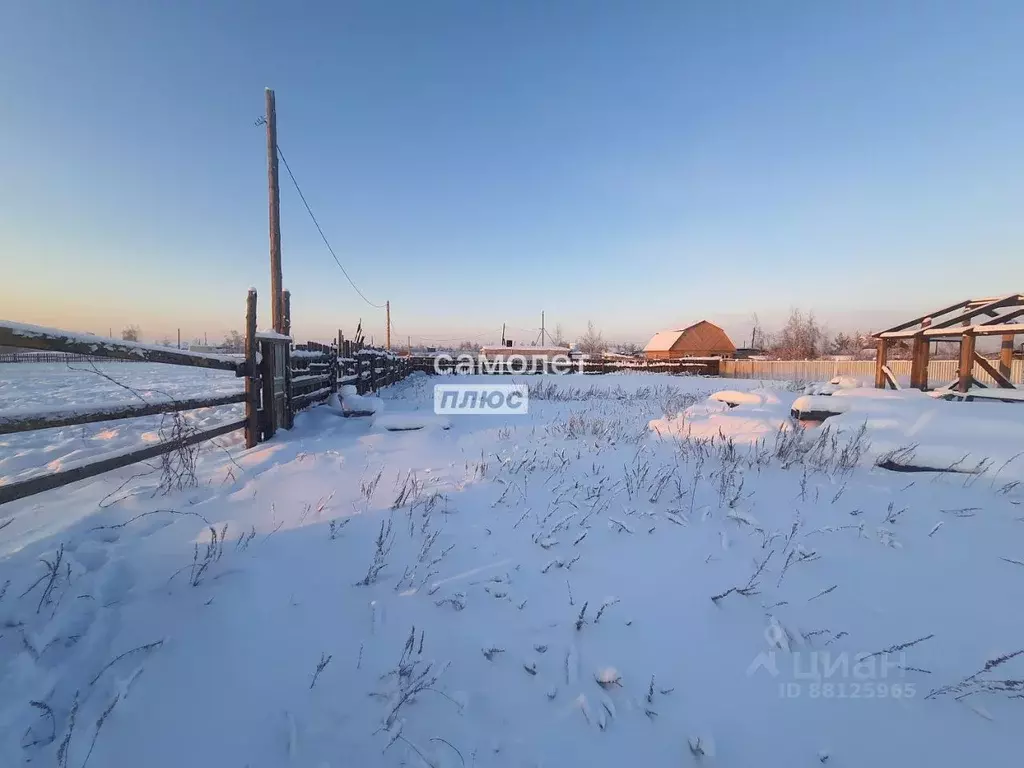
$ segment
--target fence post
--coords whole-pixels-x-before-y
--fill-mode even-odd
[[[338,378],[341,353],[340,344],[332,343],[331,356],[330,362],[332,375],[330,380],[331,382],[332,393],[337,393],[339,390]]]
[[[973,382],[973,373],[974,357],[976,346],[976,338],[974,333],[970,331],[965,331],[961,338],[961,345],[959,363],[959,377],[957,389],[961,392],[967,392]]]
[[[257,293],[255,289],[249,289],[247,297],[245,346],[244,347],[246,363],[245,382],[245,444],[247,449],[252,448],[259,442],[258,412],[259,404],[259,372],[257,368],[256,355],[257,342],[256,337],[257,319],[256,315],[257,299]]]
[[[291,352],[292,344],[290,341],[278,345],[278,352],[284,356],[284,427],[290,430],[294,423],[294,412],[292,406],[292,387]],[[290,330],[290,322],[288,292],[285,291],[285,324]]]
[[[286,289],[283,293],[283,328],[281,332],[285,335],[290,335],[291,333],[290,298],[290,291]]]

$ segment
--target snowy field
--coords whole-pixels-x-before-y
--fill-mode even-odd
[[[126,470],[0,508],[0,764],[166,768],[185,766],[736,766],[1007,766],[1019,763],[1024,665],[1024,516],[1014,441],[1021,442],[1023,406],[973,403],[867,403],[878,396],[833,393],[855,401],[830,429],[795,430],[785,417],[797,393],[756,391],[759,382],[648,375],[533,377],[527,416],[451,416],[449,430],[431,422],[434,378],[415,376],[386,392],[377,417],[344,419],[329,405],[299,415],[295,428],[250,451],[204,449],[195,488],[154,497],[160,479]],[[894,473],[873,466],[905,438],[917,454],[943,459],[958,439],[940,425],[967,415],[971,458],[941,473]],[[48,404],[57,370],[35,385],[5,385],[1,407]],[[408,422],[410,411],[429,426],[418,431],[386,432],[374,418]],[[230,390],[237,380],[212,373],[201,394]],[[19,447],[7,436],[2,460],[14,451],[46,452],[45,439]],[[459,382],[508,383],[496,377],[458,377]],[[705,399],[727,388],[733,403]],[[982,462],[986,446],[1005,459]],[[152,366],[118,366],[130,374]]]

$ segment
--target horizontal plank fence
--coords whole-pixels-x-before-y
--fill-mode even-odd
[[[0,435],[65,426],[79,425],[220,406],[245,402],[245,393],[238,393],[219,397],[187,399],[137,405],[95,405],[70,407],[28,412],[23,415],[18,412],[10,413],[0,412]]]
[[[240,429],[246,430],[246,446],[255,445],[258,440],[256,429],[258,401],[253,395],[259,375],[256,363],[254,340],[256,321],[256,291],[250,290],[246,300],[247,354],[244,359],[228,356],[207,354],[73,333],[57,329],[15,324],[0,324],[0,346],[41,350],[47,353],[61,353],[61,361],[68,361],[68,356],[84,356],[91,359],[147,362],[230,371],[237,377],[245,379],[245,391],[233,394],[206,398],[172,399],[136,404],[112,403],[31,411],[17,411],[0,414],[0,434],[10,434],[56,427],[78,425],[199,409],[245,402],[247,418],[199,431],[186,431],[180,436],[138,449],[132,449],[35,478],[0,485],[0,504],[16,500],[188,447]]]
[[[720,376],[734,378],[791,381],[827,381],[838,376],[847,376],[866,381],[873,380],[875,373],[875,361],[806,360],[802,361],[748,360],[721,360]],[[934,388],[957,379],[959,364],[958,360],[929,360],[928,377]],[[912,361],[908,360],[889,360],[886,364],[896,378],[904,382],[909,382]],[[1014,384],[1024,384],[1024,360],[1014,359],[1012,364],[1011,379]],[[982,370],[976,368],[974,377],[989,387],[996,386],[994,379]],[[992,366],[998,366],[998,360],[992,360]]]
[[[0,354],[0,363],[57,363],[62,364],[76,362],[147,362],[141,359],[107,358],[97,356],[72,353],[56,353],[33,352],[25,353],[5,352]]]
[[[289,333],[256,332],[256,291],[252,288],[247,295],[244,355],[218,355],[118,340],[29,325],[0,323],[0,347],[39,350],[31,353],[4,353],[14,362],[137,361],[231,371],[245,382],[243,391],[226,395],[132,403],[111,403],[0,412],[0,435],[194,410],[243,403],[246,418],[200,431],[186,430],[174,438],[141,448],[123,450],[45,475],[0,486],[0,505],[204,442],[237,430],[244,430],[247,449],[274,436],[276,429],[292,427],[297,412],[326,400],[343,385],[354,384],[360,394],[375,392],[404,378],[413,370],[408,360],[378,348],[365,347],[361,341],[345,340],[340,332],[331,345],[312,341],[294,345]],[[284,291],[284,330],[291,329],[290,296]]]

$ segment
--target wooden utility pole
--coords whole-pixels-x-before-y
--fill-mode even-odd
[[[541,324],[541,334],[540,345],[543,347],[545,344],[545,320],[544,311],[542,311]]]
[[[268,178],[270,254],[271,270],[271,300],[273,327],[275,332],[284,333],[284,312],[282,290],[281,236],[280,229],[280,204],[278,170],[276,112],[274,91],[267,87],[265,91]]]
[[[391,349],[391,330],[390,307],[390,303],[389,299],[386,303],[386,348],[389,352]]]

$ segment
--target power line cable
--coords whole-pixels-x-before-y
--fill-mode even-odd
[[[362,292],[349,275],[335,253],[311,209],[278,143],[277,151],[295,188],[299,195],[306,209],[328,250],[350,284],[359,296],[369,305],[374,308],[383,309],[385,305],[371,302]]]

